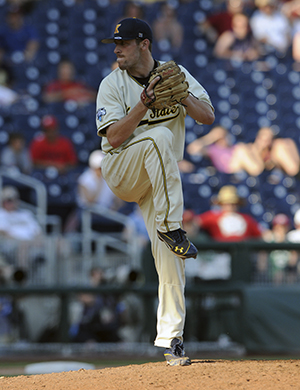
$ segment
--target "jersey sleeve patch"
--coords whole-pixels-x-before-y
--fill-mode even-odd
[[[105,113],[107,113],[105,108],[103,107],[99,109],[98,109],[96,113],[96,115],[97,119],[101,122],[103,116],[107,114]]]

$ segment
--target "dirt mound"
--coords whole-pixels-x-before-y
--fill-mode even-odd
[[[23,375],[15,377],[0,377],[0,390],[89,390],[101,389],[113,390],[148,390],[153,389],[207,390],[240,390],[244,389],[259,390],[276,390],[295,389],[300,390],[300,361],[296,360],[241,360],[237,361],[223,360],[200,360],[194,359],[191,366],[179,367],[170,367],[164,362],[140,364],[93,370],[83,370],[49,374],[31,375]]]

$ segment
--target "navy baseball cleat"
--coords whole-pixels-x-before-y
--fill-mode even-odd
[[[173,366],[181,366],[190,365],[191,361],[189,357],[185,356],[185,353],[183,344],[179,339],[175,338],[171,341],[171,347],[165,350],[164,355],[168,365]]]
[[[157,231],[158,236],[161,241],[163,241],[174,254],[183,259],[190,258],[197,258],[197,249],[187,238],[185,234],[186,232],[180,228],[176,230],[164,233]]]

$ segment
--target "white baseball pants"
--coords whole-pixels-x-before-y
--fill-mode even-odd
[[[157,238],[157,229],[163,232],[175,230],[181,227],[183,208],[183,199],[181,179],[176,159],[173,153],[173,134],[168,128],[160,126],[142,133],[134,138],[120,151],[115,151],[107,154],[102,162],[102,173],[108,185],[117,196],[126,201],[139,203],[151,242],[151,246],[159,281],[158,297],[159,299],[157,315],[157,334],[154,345],[168,348],[172,339],[176,337],[182,340],[185,318],[185,307],[184,290],[185,284],[184,261],[173,254],[164,243]]]

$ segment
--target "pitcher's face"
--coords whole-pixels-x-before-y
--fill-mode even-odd
[[[141,57],[141,53],[140,48],[136,40],[135,39],[133,40],[127,40],[115,41],[115,47],[114,52],[116,55],[118,64],[121,70],[128,70],[135,67],[140,61]]]

